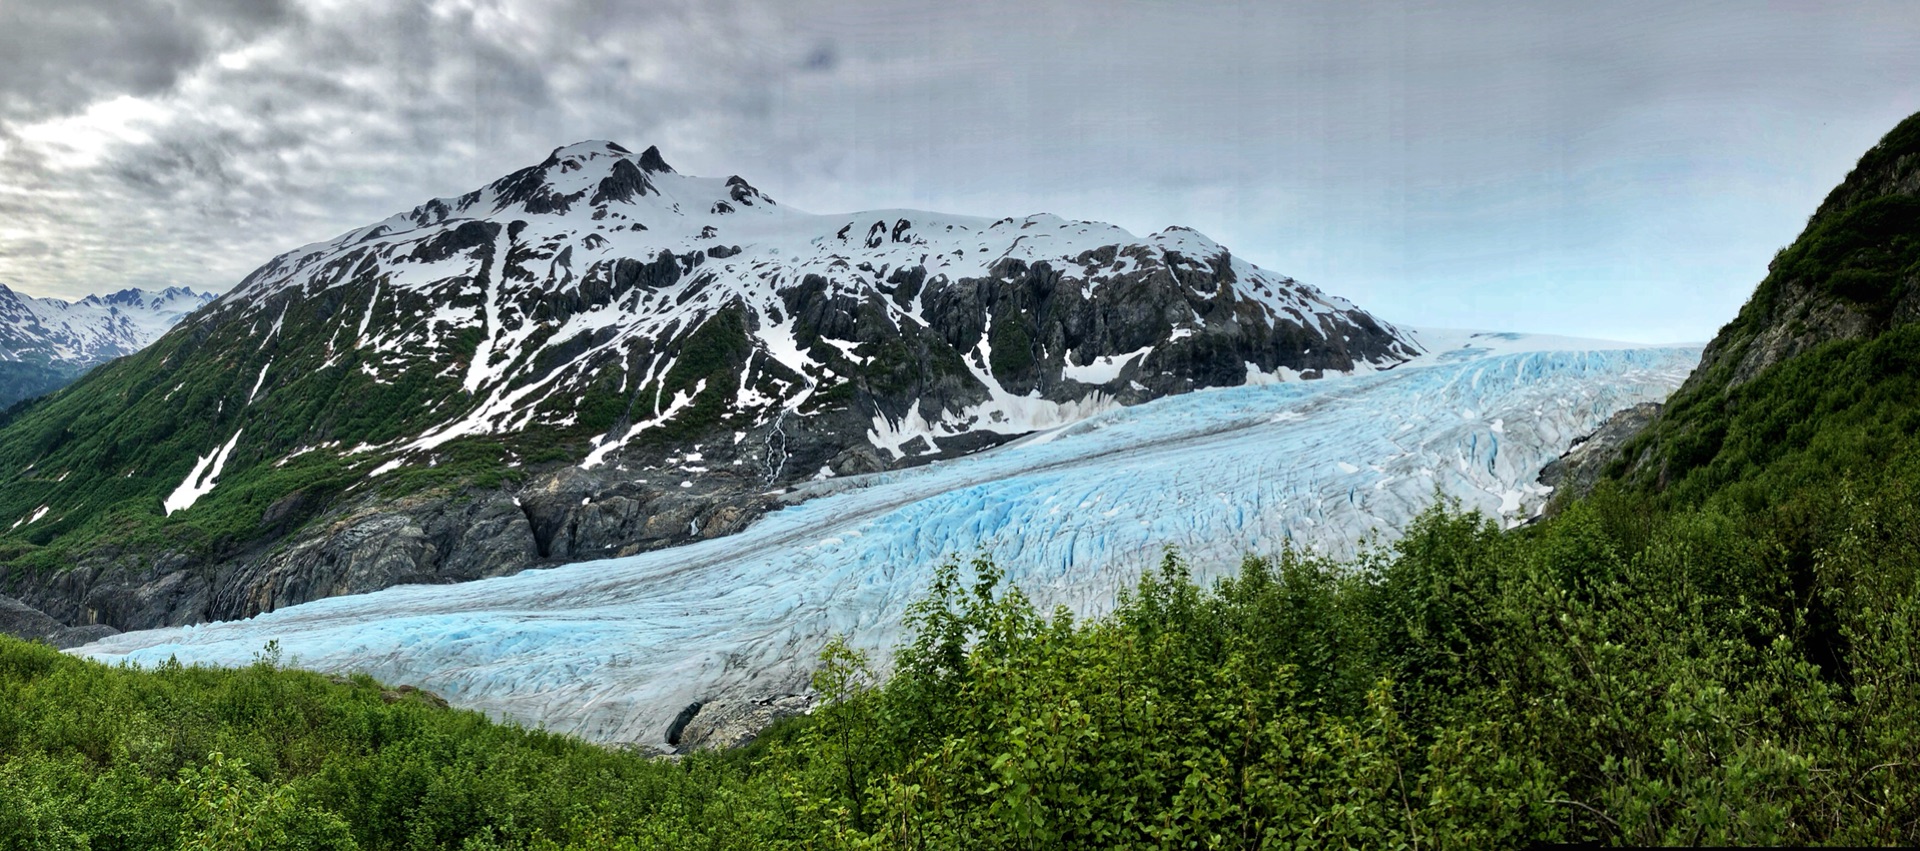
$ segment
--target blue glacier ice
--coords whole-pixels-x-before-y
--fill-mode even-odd
[[[811,483],[797,501],[733,536],[627,558],[583,563],[456,585],[398,587],[371,594],[322,600],[238,621],[123,634],[74,651],[102,660],[247,664],[272,639],[299,666],[325,671],[355,671],[436,691],[456,705],[601,741],[658,744],[668,720],[690,701],[799,691],[819,648],[836,632],[881,658],[901,638],[899,618],[940,560],[989,553],[1043,609],[1062,604],[1084,614],[1105,611],[1170,544],[1182,549],[1202,577],[1234,570],[1242,554],[1276,552],[1284,543],[1333,555],[1349,554],[1371,532],[1388,541],[1439,492],[1514,524],[1537,512],[1549,493],[1533,482],[1540,468],[1619,408],[1667,396],[1699,361],[1699,346],[1603,348],[1588,341],[1427,331],[1428,356],[1390,371],[1203,391],[1109,412],[974,456],[902,471]]]

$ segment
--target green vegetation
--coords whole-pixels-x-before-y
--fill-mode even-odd
[[[1864,155],[1845,180],[1828,195],[1795,242],[1778,253],[1752,297],[1718,336],[1714,347],[1725,352],[1742,352],[1762,330],[1784,324],[1801,333],[1810,308],[1830,309],[1836,299],[1841,308],[1861,313],[1881,331],[1894,320],[1897,305],[1911,303],[1920,286],[1920,201],[1914,197],[1913,180],[1920,171],[1920,113],[1905,119]],[[1709,368],[1712,385],[1724,384],[1729,375]],[[1729,370],[1736,358],[1724,358],[1718,366]],[[1797,304],[1797,315],[1782,315],[1784,310]],[[1809,293],[1815,298],[1803,301],[1793,297]]]
[[[695,758],[676,766],[595,748],[563,737],[492,724],[476,713],[443,710],[417,693],[385,689],[363,676],[337,684],[320,675],[280,669],[272,652],[244,670],[212,670],[169,665],[150,671],[111,668],[72,659],[41,646],[0,638],[0,849],[272,849],[556,847],[556,839],[581,847],[677,847],[733,828],[738,796],[752,790],[718,758]],[[628,838],[625,846],[603,841],[614,834]]]
[[[996,378],[1010,380],[1022,375],[1029,369],[1034,361],[1032,338],[1026,326],[1030,320],[1016,312],[1009,312],[995,318],[990,334],[991,361],[989,367]]]
[[[381,493],[388,496],[398,496],[438,488],[467,487],[489,490],[520,479],[525,475],[521,468],[511,467],[510,445],[524,445],[517,442],[512,444],[490,436],[459,437],[437,448],[430,465],[406,465],[385,474],[375,482]],[[551,454],[557,447],[547,447],[545,451]]]
[[[891,847],[1505,847],[1543,840],[1650,844],[1910,842],[1919,836],[1920,700],[1920,573],[1920,470],[1911,467],[1866,489],[1845,489],[1843,526],[1804,578],[1787,569],[1775,541],[1744,520],[1711,511],[1652,517],[1618,494],[1604,495],[1535,530],[1503,535],[1482,518],[1429,511],[1394,549],[1345,566],[1292,555],[1246,562],[1239,576],[1202,592],[1173,557],[1109,618],[1077,624],[1062,612],[1042,619],[1015,593],[995,594],[991,567],[970,593],[948,572],[917,611],[918,638],[901,652],[894,679],[816,715],[825,757],[850,778],[836,829]]]
[[[1779,253],[1751,299],[1717,337],[1700,369],[1670,401],[1654,427],[1631,443],[1609,475],[1626,479],[1644,497],[1668,507],[1731,506],[1750,512],[1771,504],[1786,527],[1818,519],[1834,496],[1816,483],[1833,481],[1835,471],[1865,469],[1899,459],[1920,427],[1920,326],[1913,323],[1920,293],[1920,202],[1911,191],[1920,172],[1920,114],[1904,121],[1863,157],[1845,181],[1830,194],[1800,237]],[[1764,335],[1783,330],[1802,341],[1805,349],[1748,377],[1737,373]],[[1819,319],[1830,325],[1864,325],[1864,332],[1828,333],[1825,339],[1809,339]]]
[[[816,713],[775,728],[746,750],[662,762],[446,710],[422,694],[282,669],[273,647],[245,670],[111,668],[0,638],[0,848],[788,848],[1041,849],[1046,848],[1511,847],[1546,841],[1639,844],[1920,844],[1920,324],[1892,324],[1847,339],[1828,339],[1736,383],[1730,356],[1711,361],[1594,493],[1546,521],[1509,532],[1442,503],[1421,516],[1395,545],[1342,564],[1289,552],[1246,560],[1236,576],[1203,586],[1172,553],[1105,617],[1039,612],[985,560],[939,569],[883,684],[864,656],[835,640],[821,652]],[[1788,289],[1891,324],[1915,288],[1918,205],[1889,197],[1920,165],[1920,116],[1893,131],[1830,198],[1713,349],[1723,354],[1802,317],[1773,315]],[[13,414],[26,437],[0,448],[0,464],[20,464],[75,441],[132,440],[92,451],[136,464],[174,421],[132,424],[112,438],[42,419],[43,403]],[[732,328],[718,321],[665,380],[684,388],[730,362]],[[93,386],[135,395],[168,391],[137,372],[108,368]],[[32,501],[31,478],[0,500],[0,515]],[[17,537],[0,540],[0,557],[41,553]],[[89,523],[138,522],[122,508],[96,510]],[[479,446],[448,450],[458,463],[491,464]],[[175,334],[150,357],[168,359],[187,337]]]
[[[1202,588],[1171,553],[1110,616],[1091,620],[1038,612],[986,562],[946,567],[909,617],[913,633],[883,686],[860,655],[832,643],[814,680],[826,706],[742,751],[663,762],[487,721],[357,677],[344,683],[278,667],[273,651],[245,670],[111,668],[0,638],[0,847],[604,848],[1509,847],[1538,840],[1646,843],[1894,843],[1920,840],[1920,465],[1909,464],[1841,487],[1821,548],[1803,575],[1761,517],[1702,510],[1657,515],[1613,489],[1536,528],[1505,534],[1480,516],[1429,510],[1396,546],[1345,565],[1293,554],[1246,561],[1238,576]]]
[[[1920,327],[1910,323],[1873,338],[1831,341],[1782,363],[1735,387],[1705,385],[1675,397],[1654,427],[1627,448],[1626,460],[1648,450],[1664,453],[1640,473],[1647,498],[1674,505],[1737,504],[1753,510],[1791,494],[1803,494],[1815,504],[1831,501],[1831,494],[1809,485],[1833,479],[1833,471],[1878,466],[1912,451],[1911,444],[1920,427]],[[1654,477],[1665,475],[1664,489]]]
[[[681,392],[690,397],[690,404],[679,414],[643,434],[642,441],[652,446],[683,446],[691,439],[711,433],[721,422],[740,382],[740,373],[753,349],[746,328],[745,310],[736,304],[716,312],[684,338],[677,352],[668,355],[676,359],[659,384],[641,389],[642,408],[651,408],[654,399],[659,398],[659,408],[648,412],[647,417],[659,416]]]
[[[86,552],[180,553],[212,559],[290,532],[331,506],[385,457],[353,449],[390,443],[456,417],[477,400],[462,391],[457,359],[471,357],[480,339],[477,329],[464,329],[429,363],[400,364],[374,347],[351,346],[360,308],[374,288],[365,282],[310,300],[288,296],[284,315],[275,303],[251,314],[219,312],[193,320],[139,353],[102,366],[66,389],[0,414],[0,484],[0,568],[64,570]],[[578,445],[592,429],[576,425],[568,430],[534,426],[514,435],[461,438],[442,447],[431,464],[394,472],[372,483],[383,496],[396,497],[431,489],[491,488],[521,475],[524,463]],[[186,511],[166,516],[161,504],[203,457],[239,433],[244,434],[220,473],[219,486]],[[390,296],[380,302],[380,323],[426,322],[398,314]],[[8,527],[47,506],[43,520]],[[593,417],[608,419],[608,404],[596,399]]]

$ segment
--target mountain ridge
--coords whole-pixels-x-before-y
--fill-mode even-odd
[[[1705,348],[1700,366],[1657,414],[1611,452],[1587,463],[1604,468],[1603,478],[1682,502],[1699,501],[1763,470],[1805,450],[1800,442],[1814,433],[1808,421],[1817,413],[1838,419],[1841,411],[1861,412],[1863,430],[1894,426],[1905,416],[1889,411],[1894,422],[1867,425],[1883,416],[1863,413],[1874,405],[1897,406],[1894,399],[1832,398],[1817,402],[1788,376],[1797,371],[1824,373],[1823,383],[1832,392],[1846,386],[1841,377],[1860,379],[1859,389],[1882,393],[1905,374],[1904,343],[1898,340],[1920,322],[1920,113],[1901,121],[1870,149],[1824,199],[1795,240],[1778,251],[1751,297]],[[1897,440],[1890,434],[1873,440]]]
[[[784,500],[793,483],[952,458],[1112,408],[1199,388],[1389,368],[1419,353],[1410,337],[1344,300],[1250,265],[1195,231],[1175,227],[1141,238],[1114,226],[1041,215],[993,220],[909,210],[813,216],[778,204],[743,179],[682,176],[653,147],[638,155],[610,142],[580,142],[464,195],[431,199],[412,210],[276,256],[149,349],[21,412],[0,434],[0,462],[7,465],[0,515],[21,521],[0,537],[1,586],[62,620],[134,627],[239,617],[301,601],[404,583],[457,581],[553,563],[655,548],[733,532]]]
[[[187,287],[170,287],[154,292],[131,288],[104,295],[90,295],[73,301],[29,296],[0,283],[0,411],[24,400],[58,389],[98,364],[133,353],[154,341],[190,312],[213,300],[214,295],[197,293]]]

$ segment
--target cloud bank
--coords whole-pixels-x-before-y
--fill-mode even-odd
[[[935,2],[598,2],[294,0],[13,0],[0,9],[0,280],[32,293],[70,297],[135,285],[224,290],[274,254],[481,184],[578,139],[609,138],[637,150],[653,143],[688,174],[741,174],[785,203],[819,212],[900,205],[997,216],[1045,211],[1115,222],[1141,233],[1177,223],[1198,227],[1255,262],[1343,294],[1398,322],[1505,327],[1647,340],[1705,338],[1734,312],[1772,256],[1865,147],[1920,104],[1920,20],[1905,3],[1760,8],[1748,3],[1618,3],[1590,9],[1527,3],[1438,4],[1390,9],[1351,3]]]

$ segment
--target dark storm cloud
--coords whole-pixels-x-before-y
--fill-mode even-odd
[[[103,95],[147,95],[166,91],[214,50],[285,22],[292,12],[283,0],[198,0],[194,2],[163,2],[159,0],[11,0],[0,7],[0,114],[12,119],[41,117],[82,106]]]
[[[1704,336],[1725,318],[1848,162],[1916,103],[1920,22],[1905,3],[1761,7],[1746,3],[1470,4],[1046,2],[776,2],[456,0],[335,2],[12,0],[0,7],[0,282],[67,296],[134,285],[224,289],[273,254],[478,185],[585,137],[660,147],[686,173],[744,175],[780,199],[811,210],[915,205],[995,216],[1043,211],[1115,221],[1138,232],[1192,224],[1257,262],[1351,296],[1391,318],[1639,336]]]

